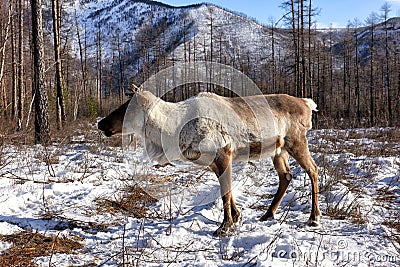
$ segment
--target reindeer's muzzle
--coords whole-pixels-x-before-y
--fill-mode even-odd
[[[113,132],[111,131],[105,130],[107,131],[103,131],[104,135],[107,137],[109,137],[113,135]]]
[[[99,130],[101,130],[104,134],[105,136],[109,137],[113,135],[113,132],[111,128],[105,120],[106,119],[101,119],[103,120],[99,121],[97,126]]]

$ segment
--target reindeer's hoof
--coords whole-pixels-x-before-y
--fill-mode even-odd
[[[214,237],[223,237],[229,235],[231,233],[232,233],[233,228],[233,224],[231,223],[222,223],[221,225],[213,234]]]
[[[319,221],[317,220],[319,219],[314,219],[314,220],[310,218],[307,222],[307,226],[312,227],[319,227],[320,225]]]
[[[263,215],[260,219],[260,221],[267,221],[274,220],[274,215],[267,212],[267,213]]]
[[[232,216],[232,219],[234,224],[240,221],[241,217],[241,215],[238,211],[236,214]]]

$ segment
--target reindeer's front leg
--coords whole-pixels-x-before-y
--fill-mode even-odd
[[[231,229],[234,224],[239,220],[240,214],[236,206],[231,192],[232,188],[232,152],[229,145],[222,149],[218,152],[214,161],[210,166],[217,176],[219,180],[224,212],[224,218],[222,223],[218,229],[214,232],[214,236],[223,236],[227,234]]]

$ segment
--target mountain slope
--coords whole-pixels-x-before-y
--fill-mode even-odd
[[[248,58],[249,63],[266,61],[271,54],[271,34],[269,29],[244,16],[210,4],[201,4],[182,7],[174,7],[153,1],[111,0],[97,0],[81,1],[75,0],[64,3],[64,9],[72,25],[75,15],[81,35],[81,39],[85,38],[87,56],[95,58],[100,50],[103,57],[110,60],[117,57],[125,59],[126,71],[130,73],[136,73],[146,67],[151,68],[152,62],[156,60],[210,60],[224,62],[230,62],[240,56]],[[75,36],[73,45],[73,49],[78,55],[79,46]]]

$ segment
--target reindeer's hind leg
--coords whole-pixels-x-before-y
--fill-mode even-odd
[[[288,154],[286,150],[282,149],[281,153],[274,156],[273,161],[275,169],[278,173],[279,179],[279,186],[277,191],[270,205],[268,210],[259,220],[264,221],[274,217],[274,215],[280,204],[286,191],[289,184],[292,178],[292,176],[288,162]]]
[[[311,156],[308,147],[308,143],[306,138],[305,133],[299,135],[299,137],[292,140],[289,139],[285,144],[285,148],[287,149],[289,153],[300,165],[307,173],[311,180],[312,194],[312,205],[310,217],[307,224],[310,226],[319,226],[320,209],[319,211],[318,196],[319,191],[318,184],[318,168]]]
[[[223,221],[219,228],[214,232],[214,236],[224,236],[230,231],[233,224],[237,222],[240,216],[240,214],[236,206],[231,192],[232,188],[232,154],[229,145],[219,151],[217,154],[216,158],[210,166],[217,176],[219,180],[222,199],[223,201],[224,217]]]
[[[238,222],[240,218],[240,213],[236,206],[233,195],[231,197],[231,214],[232,220],[234,224]]]

